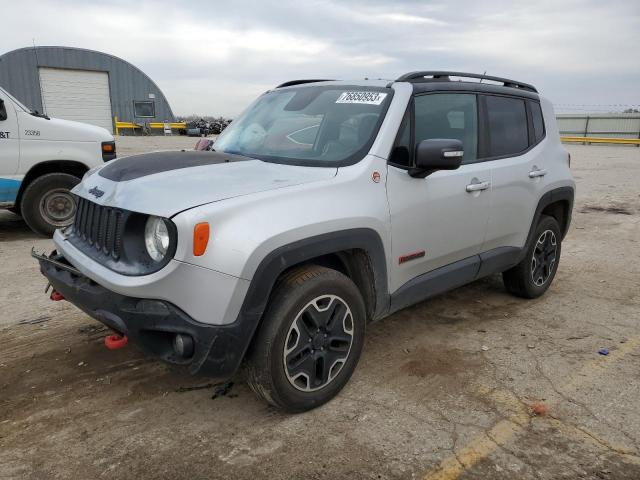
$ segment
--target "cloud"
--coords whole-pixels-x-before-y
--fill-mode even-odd
[[[424,24],[445,26],[448,23],[443,21],[427,17],[402,13],[385,13],[377,15],[375,18],[376,21],[385,22],[394,22],[402,24]]]
[[[442,2],[365,0],[254,1],[240,0],[223,4],[212,2],[196,4],[163,0],[139,0],[135,5],[123,0],[105,1],[99,4],[77,0],[35,1],[28,3],[10,2],[3,6],[3,49],[10,50],[30,45],[34,37],[38,45],[66,45],[108,52],[130,61],[151,76],[165,92],[175,112],[235,115],[255,96],[281,82],[295,78],[353,78],[372,77],[395,78],[403,72],[421,69],[444,69],[483,72],[516,78],[536,85],[553,100],[563,104],[617,104],[640,103],[640,67],[635,59],[640,38],[640,4],[635,0],[616,0],[603,4],[594,0],[538,1],[507,0]]]

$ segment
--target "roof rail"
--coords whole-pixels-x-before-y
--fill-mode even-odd
[[[487,80],[501,83],[506,87],[517,88],[530,91],[537,93],[537,89],[532,85],[525,83],[505,78],[471,73],[448,71],[417,71],[406,73],[395,80],[398,82],[409,82],[413,81],[417,83],[422,79],[426,81],[429,81],[423,77],[432,77],[433,80],[450,81],[450,76],[469,78],[474,78],[482,80]]]
[[[293,80],[286,82],[282,83],[275,88],[280,88],[298,85],[309,83],[331,81],[333,80],[327,79],[302,79],[298,80]]]

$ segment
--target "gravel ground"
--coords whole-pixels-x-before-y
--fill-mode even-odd
[[[86,478],[182,478],[437,479],[640,479],[640,328],[640,148],[569,146],[578,189],[571,230],[563,245],[562,260],[552,288],[542,298],[528,302],[507,295],[498,276],[485,279],[400,312],[370,327],[360,365],[344,391],[330,403],[305,415],[284,415],[258,401],[238,377],[228,395],[218,397],[206,378],[184,378],[131,347],[109,352],[102,344],[106,330],[67,302],[50,303],[44,293],[45,283],[29,253],[32,246],[45,250],[52,244],[33,235],[18,217],[0,212],[0,402],[0,479]],[[193,147],[196,138],[121,138],[117,142],[120,156],[150,150]],[[531,412],[534,403],[541,402],[540,416]],[[611,350],[607,357],[596,353],[605,346]]]

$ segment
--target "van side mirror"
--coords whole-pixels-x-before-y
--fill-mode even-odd
[[[440,170],[456,170],[461,164],[463,156],[463,145],[461,141],[456,139],[428,139],[420,142],[416,147],[415,166],[409,170],[409,174],[413,177],[420,178],[424,178],[434,172]]]
[[[0,121],[4,121],[7,120],[8,117],[7,112],[5,106],[4,100],[0,99]]]

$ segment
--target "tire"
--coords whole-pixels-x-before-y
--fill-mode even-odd
[[[517,265],[503,273],[503,281],[506,288],[511,294],[519,297],[531,299],[539,297],[546,292],[552,282],[558,267],[561,251],[561,234],[559,225],[555,218],[548,216],[542,216],[534,232],[533,240],[528,248],[524,259]]]
[[[12,213],[16,215],[21,216],[21,212],[19,206],[15,206],[8,209],[11,213]]]
[[[365,305],[361,295],[355,284],[346,276],[334,270],[318,266],[307,266],[292,270],[278,282],[246,359],[247,382],[255,393],[273,406],[292,413],[306,411],[317,407],[329,401],[344,387],[355,369],[363,347],[366,323]],[[336,320],[342,317],[342,322]]]
[[[50,173],[37,178],[31,182],[23,193],[20,207],[22,217],[30,228],[38,234],[50,237],[56,229],[64,227],[72,223],[76,207],[75,200],[69,191],[79,183],[80,179],[72,175],[63,173]]]

